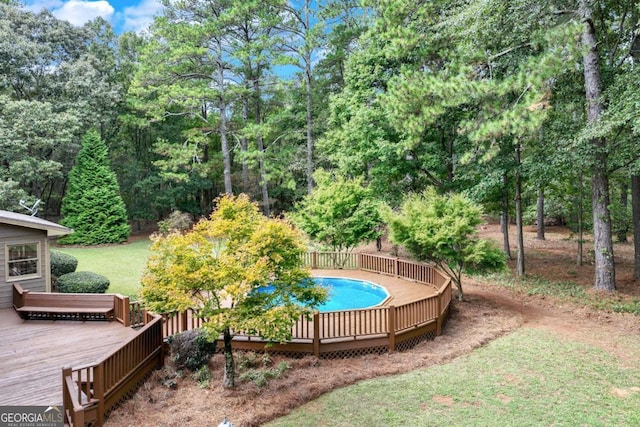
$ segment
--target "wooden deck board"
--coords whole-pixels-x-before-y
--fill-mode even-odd
[[[404,304],[434,295],[436,291],[435,287],[421,284],[404,279],[375,273],[358,270],[319,270],[311,270],[311,274],[316,277],[339,277],[365,280],[382,286],[386,288],[392,297],[392,298],[383,305],[389,306],[391,305],[398,306]]]
[[[94,362],[106,355],[118,344],[135,335],[136,331],[117,322],[95,321],[22,320],[13,309],[0,309],[0,405],[62,405],[62,380],[61,367],[66,366],[78,366]]]

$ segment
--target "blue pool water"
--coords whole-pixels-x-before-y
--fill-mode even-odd
[[[313,277],[314,282],[328,290],[328,296],[325,302],[317,307],[318,311],[323,312],[356,309],[367,308],[378,305],[389,297],[387,290],[382,286],[366,281],[354,279],[343,278]],[[274,287],[266,286],[258,290],[258,292],[271,292]]]
[[[331,311],[365,308],[375,306],[383,302],[389,295],[385,288],[370,282],[360,280],[343,278],[337,278],[317,277],[313,280],[318,284],[328,289],[328,298],[325,303],[319,306],[318,310],[322,312]]]

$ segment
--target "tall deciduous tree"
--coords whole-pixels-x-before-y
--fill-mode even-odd
[[[130,229],[127,220],[126,208],[120,194],[118,183],[115,174],[111,169],[108,154],[108,150],[97,131],[93,130],[86,133],[82,141],[82,146],[78,154],[76,162],[70,173],[67,192],[62,205],[62,224],[73,229],[73,233],[58,241],[64,244],[77,244],[88,245],[123,242],[129,237]]]
[[[108,47],[111,31],[108,23],[99,19],[80,28],[57,19],[46,11],[35,14],[26,10],[16,2],[0,3],[0,104],[0,179],[4,188],[11,189],[9,196],[3,192],[0,196],[2,207],[11,208],[20,199],[42,199],[45,206],[44,214],[57,214],[64,189],[65,180],[77,151],[82,133],[91,126],[100,128],[112,123],[117,114],[117,106],[123,95],[121,84],[111,78],[113,59]]]
[[[4,95],[0,95],[0,179],[3,189],[0,193],[0,205],[3,209],[18,210],[18,200],[35,198],[43,200],[47,204],[52,201],[50,195],[53,183],[64,178],[65,167],[70,162],[66,157],[75,153],[75,133],[79,127],[78,117],[72,112],[59,112],[51,102],[32,100],[13,100]]]
[[[225,366],[224,387],[234,387],[235,371],[232,350],[233,331],[245,331],[279,343],[290,339],[291,327],[302,315],[307,314],[327,297],[325,291],[315,285],[301,261],[306,248],[300,234],[285,221],[266,217],[261,214],[256,204],[250,202],[246,195],[221,197],[217,202],[217,207],[210,217],[198,223],[191,232],[185,234],[177,233],[155,238],[143,277],[141,295],[151,309],[157,312],[167,312],[192,308],[204,319],[203,329],[215,340],[222,334],[224,341]],[[270,292],[260,292],[268,287]]]

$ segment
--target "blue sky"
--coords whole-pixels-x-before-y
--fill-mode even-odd
[[[66,20],[79,27],[90,20],[100,16],[111,23],[117,33],[125,31],[132,31],[139,32],[145,29],[152,22],[153,18],[159,11],[161,6],[158,0],[40,0],[22,0],[27,9],[36,12],[47,8],[59,19]]]

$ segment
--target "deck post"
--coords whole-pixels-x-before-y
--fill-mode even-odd
[[[188,330],[188,314],[186,308],[184,311],[180,312],[180,321],[181,325],[179,324],[177,325],[178,329],[177,333],[178,332],[183,332]]]
[[[162,321],[161,321],[156,325],[157,335],[157,339],[160,347],[159,358],[157,366],[158,370],[159,369],[163,367],[165,362],[165,357],[167,353],[167,349],[165,349],[165,343],[162,330]]]
[[[395,277],[399,277],[399,259],[397,256],[394,260],[393,267],[393,273]]]
[[[312,254],[312,269],[317,269],[318,267],[318,260],[317,251],[314,251]]]
[[[396,307],[392,305],[388,307],[388,319],[389,341],[389,351],[390,353],[395,351],[395,333]]]
[[[101,426],[104,424],[105,408],[105,385],[104,364],[100,363],[93,367],[93,387],[94,397],[97,401],[97,418],[96,425]],[[89,377],[87,380],[90,381]]]
[[[315,356],[319,358],[320,354],[320,316],[318,311],[315,311],[313,317],[313,351]]]
[[[12,288],[13,288],[13,303],[14,307],[18,307],[19,308],[24,306],[26,297],[28,295],[29,291],[30,290],[24,290],[19,284],[15,283]]]
[[[72,402],[69,395],[69,391],[66,386],[66,377],[71,376],[72,372],[72,368],[69,366],[64,366],[62,369],[62,379],[63,401],[63,419],[65,424],[72,424],[73,420],[69,419],[71,417],[66,414],[72,415],[74,409]]]
[[[130,327],[131,323],[130,306],[130,300],[129,296],[124,296],[121,301],[122,301],[122,308],[121,312],[123,315],[123,325],[126,327]]]
[[[436,327],[436,332],[438,336],[441,335],[442,327],[442,318],[441,314],[442,306],[442,295],[443,295],[439,290],[436,294],[437,302],[437,307],[436,320],[437,318]]]
[[[63,408],[65,424],[83,426],[85,425],[85,418],[84,408],[77,409],[70,394],[72,391],[67,386],[67,376],[73,384],[73,378],[71,378],[73,374],[73,370],[69,365],[62,368],[63,388]],[[79,383],[77,387],[80,387]]]

